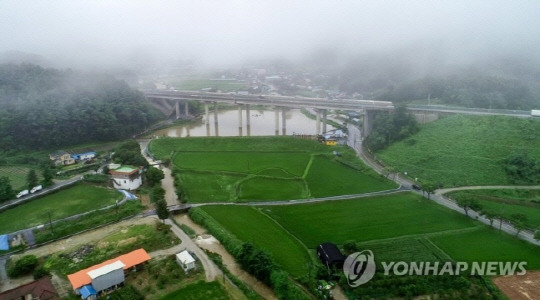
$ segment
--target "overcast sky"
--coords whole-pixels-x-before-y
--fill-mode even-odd
[[[195,59],[209,65],[223,65],[241,62],[246,59],[283,57],[294,60],[321,48],[335,49],[344,55],[350,55],[417,44],[426,46],[435,43],[457,56],[463,53],[480,52],[490,49],[496,51],[518,50],[532,53],[538,51],[540,32],[540,1],[487,1],[450,0],[446,1],[354,1],[350,0],[262,1],[237,0],[159,1],[19,1],[0,0],[0,52],[17,50],[42,55],[48,60],[62,62],[65,66],[89,64],[123,64],[134,60]]]

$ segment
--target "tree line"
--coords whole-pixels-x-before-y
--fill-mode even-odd
[[[124,82],[105,75],[47,69],[35,65],[25,64],[17,65],[5,64],[0,66],[0,147],[2,151],[16,151],[22,149],[48,149],[90,142],[123,139],[141,131],[159,119],[159,113],[150,106],[142,93],[131,88]]]
[[[418,125],[413,115],[407,113],[405,106],[397,106],[395,110],[391,113],[379,112],[375,117],[372,131],[366,140],[368,148],[372,151],[377,151],[385,148],[395,142],[404,139],[417,132],[419,129]]]

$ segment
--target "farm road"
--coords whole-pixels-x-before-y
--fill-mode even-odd
[[[199,203],[187,204],[187,206],[192,207],[198,207],[212,205],[224,205],[247,206],[277,206],[290,205],[303,204],[323,202],[331,201],[348,200],[354,199],[374,196],[381,195],[385,195],[397,193],[410,190],[401,186],[399,188],[391,190],[380,191],[357,194],[345,195],[328,197],[290,200],[261,201],[257,202],[211,202]]]
[[[434,193],[438,195],[442,195],[450,192],[467,190],[471,190],[492,189],[540,189],[540,185],[528,186],[515,186],[499,185],[495,185],[493,186],[467,186],[451,188],[441,189],[437,189]]]
[[[187,250],[194,253],[201,262],[205,271],[206,277],[206,282],[214,281],[217,277],[222,275],[222,272],[206,254],[206,253],[193,242],[188,235],[169,219],[165,219],[165,223],[172,226],[171,229],[176,236],[180,238],[182,242],[179,247],[179,250]]]

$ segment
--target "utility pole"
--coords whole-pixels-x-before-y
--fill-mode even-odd
[[[51,231],[52,234],[54,235],[52,220],[51,216],[51,212],[49,211],[48,210],[49,223]]]

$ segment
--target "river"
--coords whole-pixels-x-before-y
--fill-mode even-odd
[[[198,120],[186,124],[174,126],[159,130],[153,133],[157,136],[182,137],[191,136],[248,136],[246,116],[246,111],[242,110],[242,131],[239,130],[239,125],[238,110],[226,110],[219,111],[217,117],[218,120],[217,133],[214,118],[214,113],[210,111],[209,118],[209,124],[208,129],[205,123],[205,116]],[[275,135],[275,113],[273,110],[265,109],[260,110],[254,109],[250,109],[250,136],[268,136]],[[285,114],[286,128],[286,135],[299,134],[312,135],[316,134],[317,129],[316,120],[313,120],[304,115],[299,109],[288,109]],[[279,115],[279,134],[282,135],[282,115],[280,110]],[[331,125],[327,125],[327,131],[334,129]],[[321,122],[320,128],[321,132],[323,127]]]

